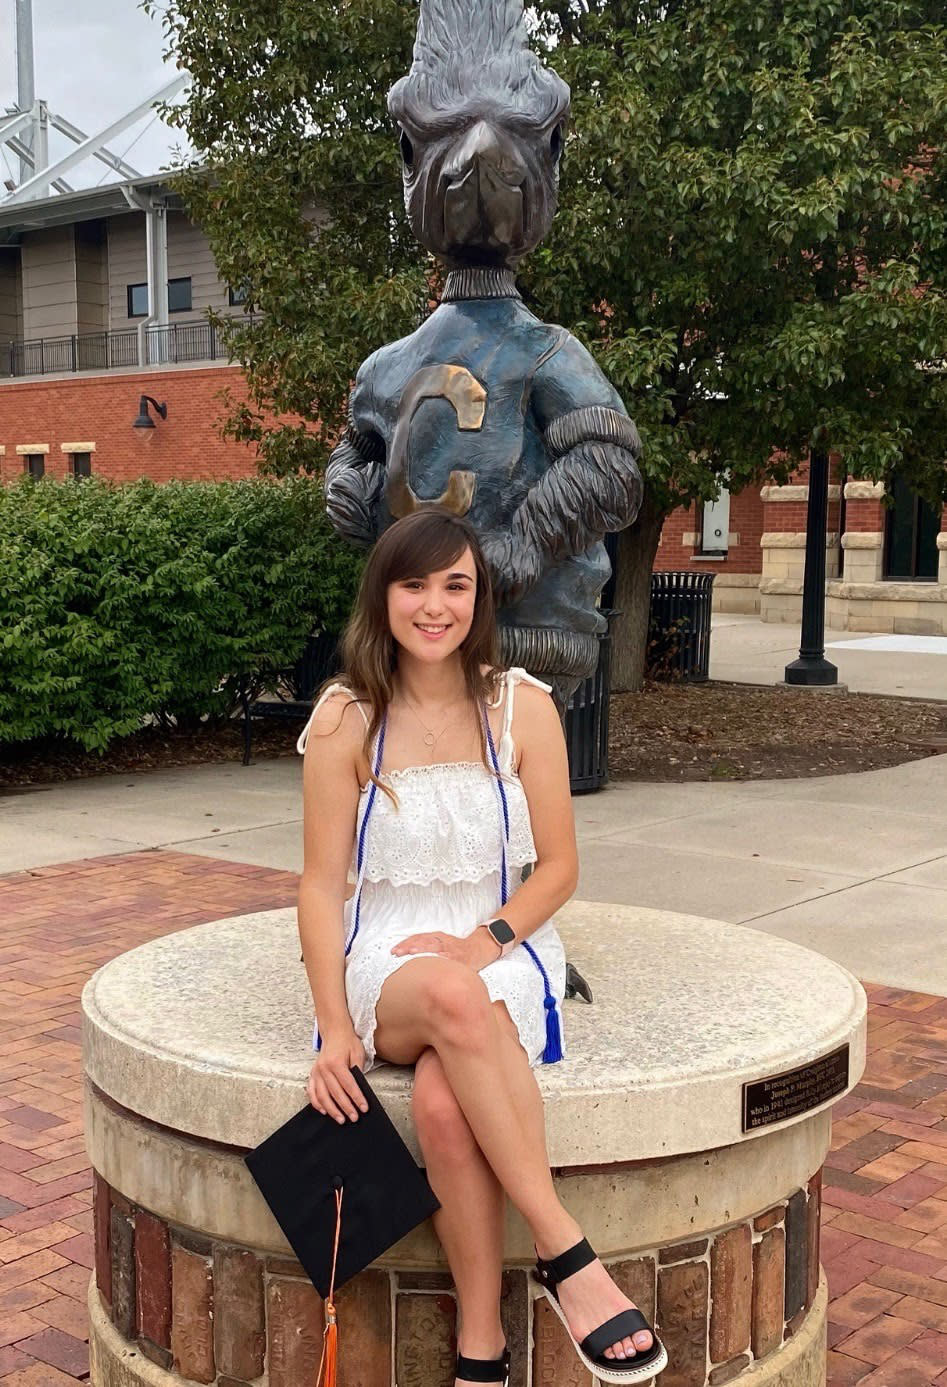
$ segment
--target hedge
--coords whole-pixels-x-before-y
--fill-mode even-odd
[[[310,631],[339,631],[353,600],[362,561],[327,525],[321,483],[312,479],[112,484],[94,478],[66,482],[24,479],[0,489],[0,743],[25,741],[57,734],[94,751],[138,729],[149,719],[179,722],[227,716],[235,706],[239,675],[295,662]]]

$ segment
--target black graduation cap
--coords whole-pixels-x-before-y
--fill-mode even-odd
[[[361,1070],[353,1066],[352,1073],[368,1103],[368,1110],[343,1124],[308,1105],[245,1156],[245,1162],[295,1254],[324,1300],[329,1298],[332,1287],[338,1288],[441,1207],[426,1179]],[[338,1248],[334,1279],[332,1273],[338,1223]]]

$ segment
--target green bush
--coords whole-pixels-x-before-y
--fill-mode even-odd
[[[216,483],[112,484],[96,479],[65,483],[24,479],[0,490],[0,744],[60,734],[91,750],[103,750],[113,739],[137,730],[148,717],[179,723],[228,715],[236,704],[239,675],[295,662],[310,631],[339,631],[354,597],[362,560],[327,525],[321,483],[310,478]]]

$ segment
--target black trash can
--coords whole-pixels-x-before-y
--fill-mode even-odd
[[[579,794],[597,791],[608,781],[608,762],[611,620],[617,613],[613,610],[603,610],[601,614],[607,619],[610,628],[599,637],[599,657],[596,671],[576,688],[567,706],[564,724],[569,764],[571,793]]]
[[[691,571],[667,571],[652,573],[648,644],[648,668],[652,676],[695,682],[707,680],[709,672],[712,590],[715,574]]]

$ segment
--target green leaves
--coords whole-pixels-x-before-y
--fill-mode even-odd
[[[945,380],[914,365],[947,358],[947,42],[941,0],[718,0],[542,0],[529,11],[536,46],[573,86],[573,120],[564,155],[560,211],[548,242],[522,266],[521,284],[538,315],[567,325],[584,340],[622,391],[643,435],[645,471],[664,508],[710,495],[724,471],[733,490],[776,473],[773,449],[803,450],[815,424],[825,421],[848,466],[880,477],[897,468],[916,486],[944,492]],[[313,6],[310,0],[167,0],[164,10],[169,43],[194,76],[190,102],[176,117],[213,166],[213,177],[185,175],[181,184],[192,212],[207,230],[224,277],[247,287],[260,324],[237,331],[232,348],[246,364],[252,403],[231,408],[230,433],[261,448],[267,471],[320,470],[343,421],[348,387],[360,362],[378,346],[412,331],[427,313],[432,268],[410,236],[403,213],[397,144],[384,107],[388,86],[409,67],[417,9],[412,0],[349,0],[342,6]],[[910,267],[910,280],[892,278],[894,266]]]
[[[235,704],[238,675],[293,664],[310,631],[341,629],[352,602],[362,562],[328,529],[321,486],[309,479],[280,482],[134,484],[116,487],[93,478],[77,484],[26,480],[0,490],[0,743],[60,734],[93,751],[139,728],[145,720],[226,716]]]

